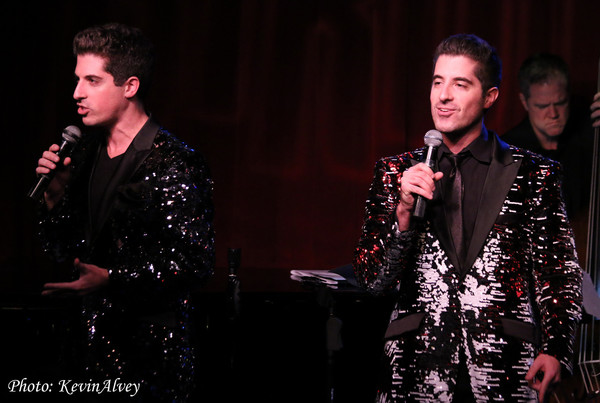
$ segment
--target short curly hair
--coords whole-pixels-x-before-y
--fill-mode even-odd
[[[113,76],[115,85],[120,86],[129,78],[133,76],[139,78],[140,86],[137,94],[140,99],[145,98],[151,83],[155,60],[154,46],[144,35],[140,29],[117,23],[111,23],[103,25],[91,27],[77,33],[73,41],[73,52],[75,56],[87,54],[93,54],[106,58],[105,70]]]

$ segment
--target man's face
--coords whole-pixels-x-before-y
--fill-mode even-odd
[[[77,62],[75,70],[75,75],[77,80],[77,84],[73,94],[78,106],[77,112],[82,118],[83,123],[87,126],[94,126],[111,127],[118,121],[120,116],[126,105],[125,90],[123,86],[119,87],[115,85],[113,76],[105,71],[105,59],[100,56],[91,54],[77,55]]]
[[[497,88],[492,88],[484,95],[481,83],[474,73],[478,63],[467,56],[441,55],[437,60],[434,71],[430,94],[431,112],[434,124],[437,130],[447,135],[462,136],[467,133],[479,133],[484,110],[490,107],[498,96]]]
[[[550,138],[558,136],[564,131],[569,115],[569,103],[567,86],[566,81],[562,78],[550,79],[547,83],[539,83],[530,85],[530,95],[528,99],[525,99],[524,95],[520,94],[521,101],[528,114],[532,126],[537,135]]]

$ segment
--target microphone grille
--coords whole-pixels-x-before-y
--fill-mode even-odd
[[[439,147],[442,143],[443,139],[442,135],[439,131],[435,130],[430,130],[425,134],[424,139],[425,145],[431,147]]]
[[[70,125],[63,130],[62,135],[63,140],[68,142],[70,143],[74,143],[78,141],[81,137],[82,135],[81,131],[78,127],[74,125]]]

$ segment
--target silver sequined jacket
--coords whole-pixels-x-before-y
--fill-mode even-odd
[[[129,382],[144,382],[139,397],[142,401],[150,399],[177,401],[189,395],[193,380],[194,357],[190,342],[190,293],[212,274],[214,263],[214,250],[212,182],[203,157],[150,120],[132,142],[133,151],[126,153],[116,175],[122,177],[114,186],[114,199],[104,201],[108,207],[100,221],[102,229],[90,234],[88,192],[91,174],[102,141],[100,136],[84,136],[73,153],[72,176],[61,203],[49,212],[42,212],[41,235],[45,249],[58,260],[70,262],[75,257],[109,270],[110,285],[106,288],[83,299],[83,317],[87,332],[86,368],[90,378],[99,380],[120,378]]]
[[[560,189],[560,170],[557,164],[532,153],[509,146],[492,133],[493,139],[493,157],[483,191],[472,240],[467,254],[466,271],[459,272],[444,216],[432,216],[436,203],[441,203],[437,188],[424,219],[405,232],[395,230],[395,210],[400,198],[399,179],[407,168],[423,159],[424,149],[378,160],[366,207],[366,216],[354,263],[356,275],[360,284],[373,293],[395,292],[397,300],[386,334],[384,376],[378,398],[381,402],[404,401],[451,401],[456,380],[460,349],[464,351],[474,393],[477,399],[495,401],[536,401],[535,392],[528,387],[524,377],[539,352],[555,356],[566,370],[572,370],[574,336],[581,316],[581,271],[577,259],[572,231],[566,217]]]

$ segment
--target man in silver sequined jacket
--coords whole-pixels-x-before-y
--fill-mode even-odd
[[[508,146],[482,124],[484,115],[497,99],[502,67],[494,48],[476,36],[459,34],[446,38],[436,49],[430,99],[433,122],[444,139],[436,155],[434,171],[422,163],[426,148],[377,161],[366,207],[366,216],[354,263],[356,277],[366,289],[374,293],[394,292],[397,299],[385,336],[384,363],[377,398],[378,402],[431,401],[534,401],[548,397],[550,386],[560,380],[561,371],[572,371],[574,335],[581,316],[581,273],[561,193],[560,167],[554,162],[528,151]],[[450,194],[457,188],[463,188],[460,224],[449,225],[448,220],[457,212],[450,209]],[[454,189],[450,178],[456,176],[449,159],[464,153],[459,170],[462,175],[462,185]],[[420,219],[412,215],[418,195],[428,200],[425,215]],[[456,226],[462,228],[459,235],[452,235]]]
[[[212,275],[214,255],[212,184],[208,169],[202,156],[162,128],[146,112],[142,103],[153,60],[152,46],[139,30],[118,24],[109,24],[81,31],[74,39],[74,52],[77,58],[75,73],[78,80],[74,93],[80,115],[88,131],[77,144],[71,156],[60,162],[57,144],[44,152],[36,170],[37,174],[56,173],[44,195],[41,216],[41,236],[46,250],[59,260],[74,262],[77,279],[70,282],[45,284],[43,293],[47,295],[70,293],[81,294],[83,319],[87,332],[84,382],[103,384],[107,380],[141,385],[138,391],[111,396],[144,401],[185,401],[191,396],[194,383],[194,356],[190,336],[190,293]]]

